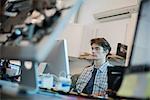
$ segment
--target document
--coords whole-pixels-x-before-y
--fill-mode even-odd
[[[145,72],[147,73],[139,73],[127,74],[125,75],[121,86],[118,92],[117,93],[118,96],[132,97],[141,98],[146,98],[150,97],[150,72]]]

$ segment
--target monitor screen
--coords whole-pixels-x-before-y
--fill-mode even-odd
[[[57,41],[54,47],[48,56],[45,62],[48,63],[43,73],[48,73],[56,75],[56,76],[65,75],[65,77],[68,77],[70,75],[69,64],[68,56],[67,45],[66,40],[57,40]]]
[[[136,28],[135,33],[132,49],[130,58],[129,63],[129,65],[150,65],[150,12],[149,14],[150,8],[150,0],[142,0],[141,3],[138,17],[137,24]]]
[[[4,74],[3,75],[5,74],[8,75],[9,79],[11,77],[19,76],[21,73],[21,65],[17,64],[15,64],[11,63],[8,59],[7,61],[2,59],[0,59],[0,75]],[[1,76],[0,78],[1,80]]]
[[[10,76],[16,76],[21,74],[21,69],[20,68],[21,66],[20,65],[12,64],[10,62],[9,67],[9,69],[8,67],[6,73]]]

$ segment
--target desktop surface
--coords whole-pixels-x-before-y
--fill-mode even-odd
[[[59,91],[60,92],[46,92],[40,91],[35,94],[24,94],[12,95],[5,93],[4,93],[0,91],[1,96],[0,98],[4,99],[5,100],[9,100],[9,99],[14,100],[18,99],[16,100],[47,100],[51,99],[56,100],[77,100],[75,99],[79,100],[77,99],[82,100],[88,100],[95,99],[93,100],[101,99],[105,100],[105,98],[95,97],[83,95],[79,95],[71,93],[67,93]]]
[[[141,98],[127,97],[121,96],[117,96],[104,98],[100,96],[98,97],[87,96],[83,95],[79,95],[71,93],[62,93],[58,92],[60,93],[46,92],[39,92],[35,94],[24,94],[12,95],[5,93],[4,93],[0,91],[0,95],[1,93],[0,98],[3,100],[3,99],[6,100],[11,100],[9,99],[14,100],[50,100],[48,99],[57,100],[106,100],[111,99],[109,100],[113,99],[111,100],[119,99],[117,100],[123,99],[128,100],[126,99],[135,100],[144,100]]]

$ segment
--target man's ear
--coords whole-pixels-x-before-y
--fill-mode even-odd
[[[108,50],[105,51],[106,55],[110,52]]]

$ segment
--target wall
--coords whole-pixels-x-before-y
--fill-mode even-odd
[[[85,25],[94,23],[95,21],[94,16],[93,18],[93,14],[99,12],[103,12],[105,11],[119,8],[133,5],[137,4],[137,0],[85,0],[85,1],[81,8],[80,9],[79,15],[78,18],[78,23],[81,24]]]
[[[64,34],[60,37],[66,38],[68,40],[68,44],[69,54],[71,56],[75,56],[75,57],[79,56],[80,53],[85,52],[90,52],[90,47],[89,42],[90,44],[90,39],[96,37],[105,37],[110,43],[112,47],[112,53],[116,53],[117,43],[120,42],[127,45],[131,45],[130,42],[132,41],[135,23],[136,16],[131,16],[131,18],[130,19],[126,19],[115,21],[103,23],[100,23],[94,19],[93,14],[99,12],[101,12],[109,10],[118,8],[123,7],[129,6],[137,4],[137,0],[112,0],[106,1],[108,0],[85,0],[85,1],[81,7],[79,12],[78,13],[79,16],[76,18],[79,18],[75,20],[78,22],[73,24],[69,24],[63,33]]]
[[[62,33],[60,37],[61,40],[62,38],[67,40],[68,52],[69,54],[67,55],[75,57],[79,57],[80,53],[81,42],[82,40],[83,26],[79,24],[75,24],[71,23],[67,25],[67,26]]]
[[[110,22],[102,23],[97,23],[96,25],[96,23],[92,25],[88,25],[85,27],[84,28],[83,35],[84,33],[83,39],[84,43],[82,44],[82,48],[81,52],[87,51],[90,52],[89,49],[90,51],[90,44],[89,46],[90,39],[98,37],[104,37],[110,44],[112,48],[112,49],[111,53],[115,54],[116,52],[117,47],[117,43],[121,43],[126,44],[127,30],[130,19],[125,19],[123,20],[114,21]]]
[[[129,44],[128,41],[132,41],[132,36],[134,28],[134,25],[132,29],[128,26],[131,26],[135,23],[134,16],[130,16],[134,18],[132,18],[131,18],[115,21],[103,23],[100,23],[94,19],[93,15],[94,13],[103,12],[105,11],[119,8],[134,5],[138,3],[138,1],[136,0],[108,0],[110,1],[104,0],[86,0],[81,8],[80,13],[78,19],[78,23],[85,25],[84,29],[83,30],[83,41],[81,52],[87,51],[90,52],[90,48],[87,44],[87,43],[89,44],[91,38],[96,37],[105,37],[110,43],[112,47],[112,53],[116,53],[117,43],[119,43],[119,42],[127,45]],[[132,21],[131,19],[132,19],[134,20]],[[131,38],[128,38],[129,37]]]
[[[115,21],[104,23],[100,23],[94,19],[93,14],[97,12],[101,12],[109,10],[118,8],[123,7],[129,6],[137,4],[137,0],[85,0],[84,4],[81,7],[79,12],[78,13],[79,16],[76,17],[76,23],[74,23],[68,24],[67,28],[61,33],[63,33],[61,37],[61,38],[65,38],[68,40],[68,44],[69,56],[78,57],[80,53],[85,52],[90,52],[91,48],[89,44],[90,43],[90,39],[96,37],[105,37],[110,43],[112,47],[112,53],[115,53],[116,51],[117,43],[120,42],[124,44],[128,45],[128,50],[127,54],[126,65],[128,64],[130,53],[131,48],[132,44],[132,40],[134,35],[134,31],[136,23],[137,13],[132,14],[131,18]],[[75,58],[76,59],[70,59],[70,68],[71,74],[76,74],[81,72],[85,66],[89,65],[90,64],[89,62],[84,60],[80,60]]]

